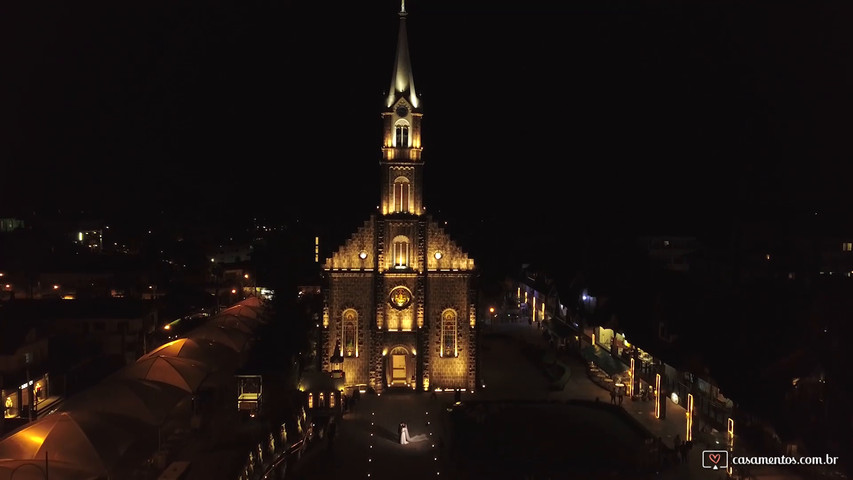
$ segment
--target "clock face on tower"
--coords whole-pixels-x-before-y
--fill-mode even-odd
[[[397,116],[402,117],[404,117],[408,115],[409,111],[407,107],[403,105],[399,105],[401,106],[397,107],[396,112]]]

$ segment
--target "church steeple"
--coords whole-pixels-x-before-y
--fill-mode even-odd
[[[405,9],[405,0],[402,0],[401,9],[399,13],[400,21],[398,33],[397,48],[393,73],[385,107],[391,107],[400,95],[406,97],[412,107],[417,108],[419,104],[419,100],[416,93],[413,77],[409,52],[406,24],[406,17],[408,14]]]
[[[415,89],[407,35],[405,0],[401,0],[397,46],[390,87],[382,115],[384,127],[381,166],[381,211],[382,215],[397,214],[419,215],[423,213],[423,172],[421,133],[421,122],[422,118],[421,103]]]

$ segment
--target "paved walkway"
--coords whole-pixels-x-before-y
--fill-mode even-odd
[[[513,412],[510,417],[492,416],[508,425],[504,430],[494,422],[476,426],[481,436],[474,441],[483,443],[479,460],[457,455],[463,442],[454,436],[448,409],[454,402],[452,391],[433,394],[408,391],[390,391],[380,395],[364,394],[357,405],[340,419],[334,441],[330,443],[328,436],[313,441],[301,460],[288,467],[288,480],[389,479],[405,478],[409,480],[444,478],[459,480],[490,478],[527,480],[638,478],[653,480],[716,480],[726,478],[725,472],[701,468],[702,446],[693,449],[687,462],[673,465],[649,476],[616,476],[606,469],[622,460],[632,461],[642,442],[618,415],[606,412],[610,405],[592,409],[577,405],[577,401],[609,403],[609,393],[586,377],[584,361],[566,355],[559,358],[573,370],[564,388],[553,392],[550,380],[539,362],[547,345],[540,330],[525,323],[484,327],[480,346],[480,360],[485,389],[462,393],[463,404],[513,405],[503,412]],[[193,459],[190,479],[232,479],[246,454],[238,432],[230,430],[242,422],[224,417],[211,423],[203,434],[209,441],[193,445],[185,444],[177,458]],[[684,436],[686,418],[680,406],[669,403],[666,421],[654,419],[652,403],[627,401],[621,406],[654,436],[658,436],[670,447],[676,434]],[[485,475],[484,470],[494,464],[504,465],[538,455],[548,455],[552,460],[567,457],[559,475],[525,477],[528,468],[535,466],[536,459],[517,472],[499,471]],[[412,436],[423,436],[424,441],[401,446],[397,432],[400,421],[407,423]],[[753,470],[754,479],[797,480],[801,478],[780,472]],[[523,410],[526,403],[543,415],[525,425],[524,419],[535,410]],[[512,419],[522,419],[513,431],[508,427]],[[510,456],[520,452],[522,457],[507,462]],[[482,437],[483,431],[492,437]]]
[[[449,428],[446,423],[445,407],[452,402],[452,394],[444,393],[439,397],[405,391],[400,393],[390,392],[380,395],[363,395],[359,404],[342,418],[334,441],[330,443],[327,438],[304,457],[290,473],[293,479],[304,480],[334,480],[346,478],[359,479],[366,478],[396,480],[402,476],[408,479],[435,478],[455,479],[446,454]],[[408,424],[411,437],[417,436],[424,439],[405,445],[400,444],[397,428],[401,422]]]
[[[680,405],[674,404],[670,399],[666,399],[666,419],[658,419],[654,418],[654,403],[634,401],[626,399],[621,406],[630,413],[652,434],[661,438],[664,444],[671,448],[676,435],[683,439],[686,434],[686,410]],[[727,477],[720,472],[702,467],[702,450],[725,450],[725,437],[709,435],[702,436],[695,433],[696,444],[690,453],[687,461],[675,465],[661,472],[661,479],[704,480],[714,480]],[[609,392],[593,382],[586,374],[586,364],[567,353],[560,353],[557,358],[572,369],[572,373],[564,389],[547,393],[547,398],[555,400],[588,399],[610,402]],[[491,335],[513,340],[532,347],[541,354],[547,348],[547,343],[537,325],[531,326],[524,322],[488,326],[485,330]],[[801,480],[807,477],[776,467],[752,467],[751,473],[756,480]],[[513,364],[506,362],[504,366],[509,367]],[[491,359],[487,363],[501,360]],[[488,357],[488,351],[484,356]]]
[[[509,463],[500,461],[520,447],[518,433],[510,435],[510,428],[487,430],[497,432],[491,440],[495,445],[506,444],[506,451],[487,449],[478,465],[475,459],[454,457],[455,447],[447,407],[453,403],[453,393],[443,392],[435,395],[406,391],[379,395],[364,395],[359,405],[341,419],[334,444],[315,446],[289,473],[288,479],[317,480],[348,478],[393,479],[403,476],[408,479],[449,478],[454,480],[488,478],[525,478],[524,473],[478,476],[489,463],[489,455],[501,466]],[[551,391],[549,379],[534,360],[541,352],[541,332],[525,324],[501,329],[486,329],[481,342],[481,367],[486,384],[484,390],[463,393],[463,404],[473,404],[480,401],[513,406],[505,411],[523,411],[524,405],[529,404],[537,411],[548,411],[543,420],[529,422],[526,442],[528,456],[537,450],[547,450],[554,460],[574,455],[565,468],[565,476],[528,478],[628,478],[606,474],[608,461],[627,456],[625,450],[642,451],[641,440],[630,432],[619,417],[602,410],[568,405],[573,400],[610,402],[606,392],[584,375],[572,375],[563,391]],[[674,466],[658,475],[638,478],[717,480],[726,476],[723,472],[703,469],[700,461],[701,452],[696,449],[687,463]],[[425,435],[428,441],[400,446],[396,428],[401,421],[409,424],[411,435]],[[682,426],[657,421],[652,431],[669,443]],[[649,404],[624,404],[639,418],[647,418]],[[573,418],[566,423],[558,423],[559,411]],[[525,428],[523,415],[515,415],[521,422],[521,429]],[[585,446],[585,450],[576,451],[579,445]],[[590,463],[595,463],[595,469],[588,469]],[[583,438],[576,437],[582,431]]]

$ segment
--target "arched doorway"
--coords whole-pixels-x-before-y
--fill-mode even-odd
[[[399,346],[392,349],[388,356],[388,371],[390,372],[389,379],[389,386],[400,386],[404,387],[408,386],[409,375],[408,374],[408,368],[409,352],[405,347]]]

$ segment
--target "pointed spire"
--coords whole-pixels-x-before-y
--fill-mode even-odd
[[[393,73],[386,103],[386,107],[391,107],[397,99],[400,94],[404,94],[413,107],[417,108],[419,103],[414,84],[408,45],[406,25],[405,21],[407,14],[405,7],[405,0],[401,0],[401,9],[399,13],[400,19],[397,48]]]

